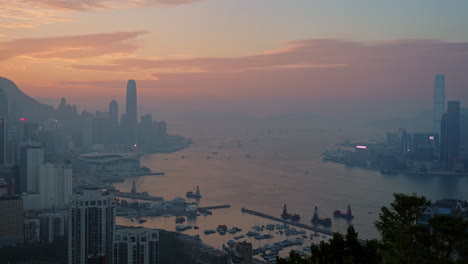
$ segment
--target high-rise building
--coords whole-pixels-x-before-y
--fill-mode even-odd
[[[14,246],[18,244],[22,244],[24,241],[24,225],[23,202],[21,197],[15,196],[1,196],[0,199],[0,247],[7,246]]]
[[[9,103],[7,94],[4,92],[2,88],[0,88],[0,118],[4,118],[6,119],[8,118],[9,110]]]
[[[21,157],[20,170],[20,174],[19,181],[15,184],[17,184],[17,194],[28,193],[39,193],[39,165],[44,162],[44,149],[42,148],[42,144],[33,142],[27,142],[21,149],[20,153]]]
[[[90,151],[92,147],[93,143],[93,118],[94,118],[92,114],[87,112],[83,112],[82,115],[82,145],[83,151]]]
[[[7,142],[8,136],[7,123],[6,118],[4,118],[0,117],[0,165],[3,165],[7,163]]]
[[[39,192],[41,199],[41,208],[52,208],[58,206],[63,206],[69,203],[72,195],[72,170],[71,165],[46,163],[39,166]]]
[[[442,117],[445,111],[445,75],[440,74],[435,76],[434,90],[434,94],[433,117],[433,133],[438,133],[440,136],[441,130],[441,123]]]
[[[109,105],[109,118],[112,128],[117,128],[119,123],[119,108],[118,104],[116,100],[112,100]]]
[[[39,219],[25,219],[24,221],[25,235],[24,233],[25,239],[25,243],[32,243],[40,241],[40,223]]]
[[[468,108],[464,107],[465,108],[461,108],[460,127],[460,158],[468,162]]]
[[[40,240],[45,242],[52,243],[56,238],[60,237],[64,237],[66,234],[65,226],[67,215],[61,212],[59,213],[53,213],[43,214],[39,215],[40,225]]]
[[[136,84],[135,80],[129,80],[127,85],[126,102],[125,124],[126,128],[124,134],[125,132],[125,138],[127,138],[129,144],[132,145],[137,144],[137,128],[138,124],[137,115],[137,91]]]
[[[440,157],[441,165],[445,168],[453,168],[453,165],[457,162],[459,158],[460,142],[460,102],[456,101],[448,101],[447,112],[443,116],[441,124],[441,136],[440,140],[441,144],[440,149]]]
[[[116,204],[114,196],[97,188],[89,188],[84,190],[81,194],[75,194],[69,206],[68,243],[68,251],[69,264],[78,264],[99,263],[112,264],[113,248],[113,241],[115,230],[115,224]]]
[[[138,264],[159,264],[159,231],[150,229],[140,228],[125,228],[116,230],[114,242],[114,264],[125,264],[129,263]]]

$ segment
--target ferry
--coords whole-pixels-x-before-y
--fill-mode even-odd
[[[296,222],[300,221],[300,215],[298,214],[289,214],[287,209],[287,205],[285,204],[283,209],[283,213],[281,215],[282,218],[285,219],[290,220]]]
[[[344,218],[348,220],[351,220],[355,217],[352,214],[351,208],[348,204],[346,212],[342,212],[339,210],[335,210],[334,213],[334,217],[337,218]]]
[[[197,186],[196,189],[195,193],[191,191],[187,192],[186,195],[187,198],[192,198],[199,199],[203,196],[201,196],[199,186]]]
[[[317,206],[315,206],[314,211],[313,218],[311,220],[312,224],[317,225],[321,225],[327,227],[331,226],[332,222],[330,218],[320,218],[318,214],[318,211]]]

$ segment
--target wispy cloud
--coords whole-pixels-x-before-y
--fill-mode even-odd
[[[145,33],[145,31],[135,31],[131,32],[118,32],[95,34],[73,36],[53,37],[41,38],[19,39],[4,42],[0,42],[0,60],[3,60],[14,57],[25,57],[35,59],[53,58],[54,59],[79,59],[88,58],[117,53],[130,53],[135,51],[140,46],[134,41],[137,37]]]
[[[69,21],[73,20],[73,12],[79,12],[109,9],[124,9],[140,7],[155,6],[170,6],[191,4],[203,0],[0,0],[0,28],[32,28],[44,24],[62,21]]]
[[[330,39],[314,39],[290,42],[286,47],[273,51],[268,51],[255,55],[236,57],[216,57],[181,59],[150,59],[126,58],[111,60],[101,65],[76,64],[69,66],[75,69],[98,71],[135,71],[152,69],[158,73],[166,73],[171,72],[178,73],[185,72],[189,73],[198,72],[239,72],[257,70],[265,70],[274,71],[287,69],[310,68],[332,68],[352,66],[374,63],[378,61],[390,61],[409,58],[459,56],[468,52],[468,43],[450,43],[431,40],[402,40],[369,44]]]

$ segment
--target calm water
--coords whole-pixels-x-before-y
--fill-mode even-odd
[[[233,237],[229,233],[224,236],[217,234],[206,236],[202,233],[206,229],[214,229],[220,224],[225,224],[229,227],[236,226],[244,230],[236,235],[245,234],[252,226],[273,223],[272,221],[241,213],[240,209],[244,207],[277,216],[281,215],[283,204],[287,204],[290,212],[301,214],[301,222],[310,224],[314,206],[318,206],[320,215],[324,217],[332,217],[333,210],[346,208],[347,204],[351,204],[354,216],[353,223],[361,238],[373,238],[378,235],[373,226],[381,206],[389,204],[392,200],[392,194],[398,192],[422,194],[433,200],[444,198],[468,199],[468,178],[452,177],[448,178],[427,176],[382,175],[378,172],[354,168],[348,168],[343,165],[323,162],[321,156],[322,152],[345,139],[360,139],[377,138],[384,135],[383,131],[366,129],[332,128],[327,124],[310,127],[298,125],[283,126],[271,124],[256,124],[221,128],[213,125],[195,129],[179,127],[178,132],[193,139],[194,143],[190,148],[176,153],[168,154],[145,155],[140,162],[154,171],[166,172],[165,176],[148,176],[131,179],[115,186],[129,192],[133,180],[142,183],[139,190],[170,199],[179,196],[185,197],[185,193],[199,185],[202,193],[201,206],[231,204],[231,209],[213,210],[213,216],[201,216],[185,223],[199,226],[200,230],[188,230],[186,234],[200,234],[204,242],[218,248]],[[175,225],[174,217],[151,218],[144,225],[151,228],[161,228],[174,231]],[[345,232],[348,224],[345,220],[333,219],[331,230]],[[245,237],[256,246],[292,237],[281,236],[274,233],[275,239],[259,241]],[[129,219],[119,218],[117,222],[121,224],[132,224]]]

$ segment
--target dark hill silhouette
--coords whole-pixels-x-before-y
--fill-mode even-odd
[[[30,97],[24,93],[17,87],[15,83],[8,79],[0,77],[0,87],[8,97],[9,106],[10,112],[15,114],[14,118],[23,117],[29,120],[39,121],[44,120],[52,116],[54,111],[52,106],[42,104]]]

